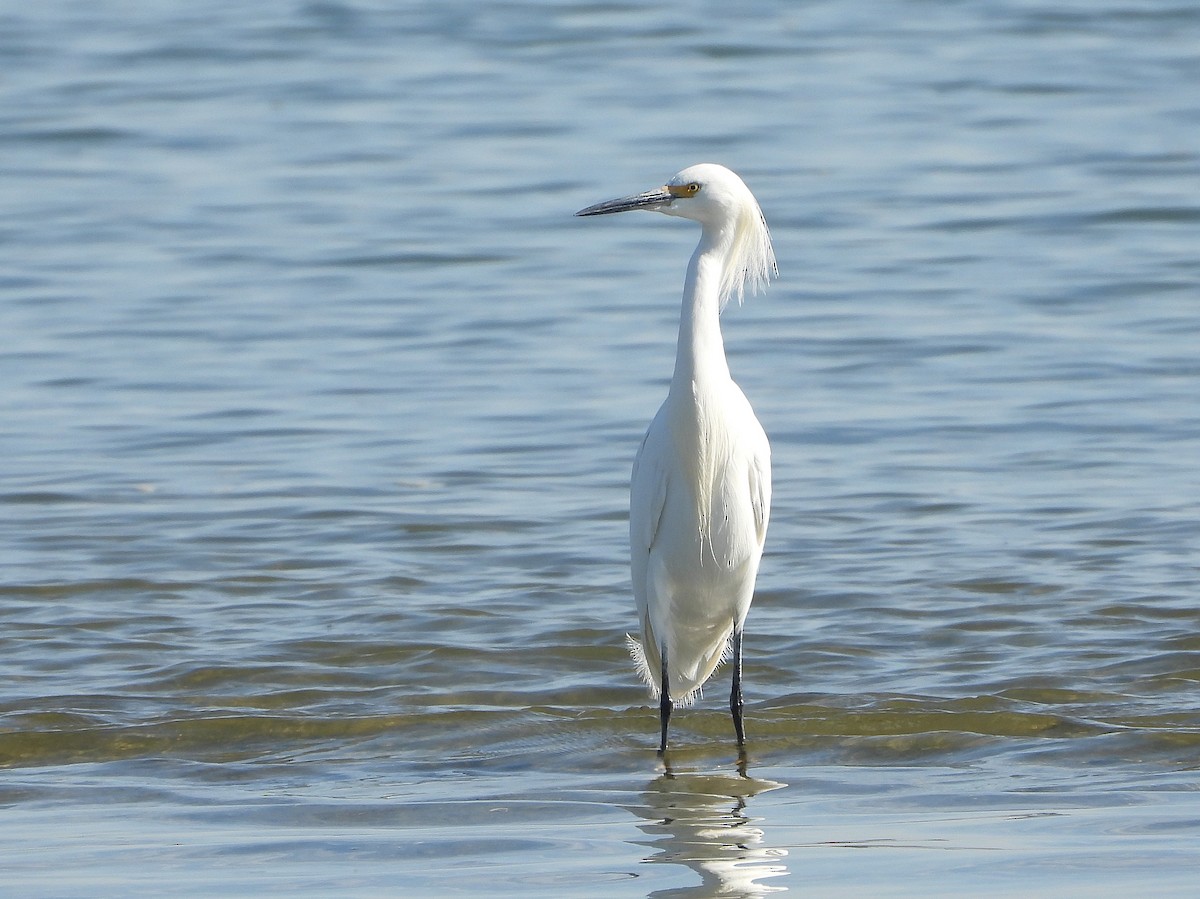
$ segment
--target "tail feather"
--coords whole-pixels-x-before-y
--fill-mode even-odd
[[[653,699],[657,700],[661,692],[659,681],[660,674],[649,660],[643,641],[626,633],[626,644],[640,677],[648,688]],[[703,681],[693,687],[681,697],[670,697],[677,708],[690,705],[702,696]],[[728,638],[723,644],[719,658],[715,664],[714,671],[729,657],[731,650],[730,640]]]

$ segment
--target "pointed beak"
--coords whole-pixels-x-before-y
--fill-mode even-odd
[[[673,198],[667,187],[663,186],[637,195],[602,202],[582,209],[575,213],[576,216],[588,216],[609,214],[633,210],[658,210],[670,204]]]

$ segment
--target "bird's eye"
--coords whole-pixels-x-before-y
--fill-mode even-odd
[[[695,196],[701,189],[701,184],[697,182],[691,182],[683,185],[668,185],[667,190],[674,198],[689,198]]]

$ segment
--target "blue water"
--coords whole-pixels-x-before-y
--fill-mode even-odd
[[[564,2],[380,4],[269,2],[8,4],[0,9],[0,832],[0,870],[14,895],[234,895],[755,896],[778,890],[821,895],[1192,895],[1197,875],[1200,645],[1200,253],[1200,10],[1179,2],[625,4]],[[675,715],[669,768],[656,759],[656,715],[623,650],[635,624],[624,543],[629,464],[667,385],[692,225],[648,214],[574,220],[583,205],[652,187],[700,160],[735,168],[757,194],[775,238],[780,281],[723,318],[730,365],[773,441],[774,511],[746,644],[748,762],[738,767],[719,672],[704,701]]]

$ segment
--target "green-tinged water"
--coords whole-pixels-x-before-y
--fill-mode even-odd
[[[726,7],[574,3],[269,3],[30,4],[0,11],[0,891],[15,895],[734,896],[1193,895],[1200,870],[1200,199],[1200,13],[1187,3],[757,3]],[[738,762],[720,671],[697,706],[676,712],[666,766],[656,756],[657,718],[623,648],[634,616],[624,544],[629,465],[671,372],[680,290],[695,226],[645,214],[579,222],[574,209],[652,186],[700,160],[730,165],[756,192],[775,237],[781,280],[723,318],[730,365],[773,441],[774,510],[744,652],[749,752]]]

